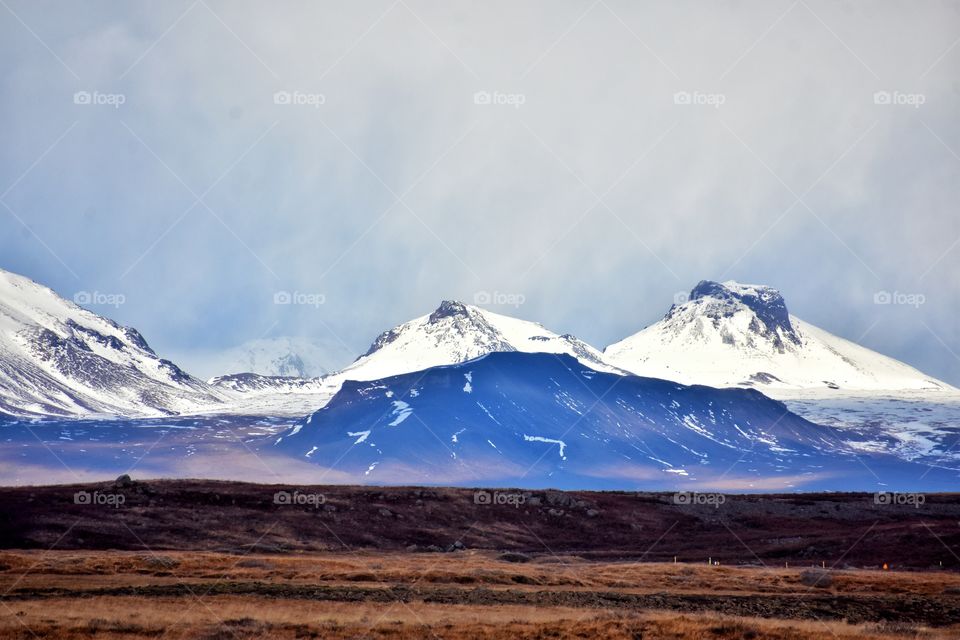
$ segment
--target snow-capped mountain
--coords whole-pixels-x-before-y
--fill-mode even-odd
[[[345,381],[367,381],[426,369],[431,367],[455,364],[494,352],[538,352],[570,355],[591,368],[618,374],[627,373],[607,363],[599,351],[574,336],[557,334],[536,323],[509,317],[455,301],[444,301],[432,313],[411,320],[382,333],[365,353],[341,371],[329,375],[308,379],[246,374],[219,376],[209,380],[213,386],[234,394],[234,409],[245,411],[254,406],[269,407],[274,415],[290,415],[306,407],[300,414],[309,413],[325,405],[339,390]]]
[[[951,386],[898,361],[831,334],[790,315],[781,294],[771,287],[727,282],[702,281],[693,288],[687,301],[672,306],[662,320],[623,340],[607,347],[603,353],[608,362],[639,375],[662,378],[689,384],[702,384],[719,387],[750,386],[776,396],[790,390],[836,390],[856,392],[955,391]]]
[[[121,326],[62,298],[50,289],[21,276],[0,270],[0,413],[20,416],[43,415],[78,416],[96,414],[135,416],[168,415],[191,410],[201,405],[214,406],[223,399],[207,385],[187,374],[171,362],[159,357],[135,329]]]
[[[328,404],[275,440],[275,448],[353,482],[482,485],[571,488],[690,488],[775,490],[851,487],[874,488],[878,478],[903,486],[922,477],[926,487],[942,487],[957,482],[958,471],[936,470],[879,451],[869,452],[869,467],[853,457],[857,442],[868,435],[844,433],[809,422],[754,389],[721,389],[594,371],[567,354],[494,353],[471,361],[365,382],[349,380]]]
[[[606,362],[602,353],[570,334],[560,335],[546,329],[541,324],[509,317],[455,301],[444,301],[434,312],[414,319],[381,334],[364,354],[338,374],[348,380],[373,380],[441,365],[457,364],[493,352],[537,352],[570,355],[591,368],[614,373],[624,373]]]
[[[406,322],[380,334],[365,353],[337,372],[308,379],[299,375],[271,374],[263,375],[231,374],[212,377],[209,382],[217,387],[245,393],[290,392],[318,393],[331,398],[345,380],[373,380],[432,367],[459,363],[493,352],[511,351],[568,354],[594,369],[622,374],[626,372],[607,363],[600,351],[569,334],[561,335],[544,328],[541,324],[494,313],[478,307],[447,300],[431,313]]]

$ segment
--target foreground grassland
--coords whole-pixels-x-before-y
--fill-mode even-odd
[[[292,638],[656,638],[699,639],[930,638],[960,638],[960,575],[952,572],[858,570],[816,572],[806,568],[733,567],[720,565],[598,561],[567,554],[526,554],[471,550],[443,553],[378,552],[374,551],[277,554],[245,554],[208,552],[46,551],[0,551],[0,638],[201,638],[205,639]]]

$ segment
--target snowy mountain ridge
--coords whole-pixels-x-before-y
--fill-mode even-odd
[[[158,356],[135,329],[122,326],[65,300],[50,289],[21,276],[0,269],[0,413],[25,416],[38,415],[60,415],[71,416],[103,414],[133,416],[169,415],[191,410],[200,405],[217,406],[225,399],[204,383],[188,375],[173,363]]]

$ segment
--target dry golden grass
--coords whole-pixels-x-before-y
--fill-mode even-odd
[[[121,639],[159,637],[172,639],[325,638],[440,638],[454,640],[473,638],[505,639],[512,638],[674,638],[678,640],[725,640],[759,638],[802,640],[833,638],[837,640],[890,640],[896,636],[941,640],[958,637],[958,630],[932,629],[916,625],[853,625],[837,622],[771,620],[701,614],[671,614],[660,612],[607,612],[602,610],[549,607],[439,605],[422,603],[399,603],[390,605],[273,600],[216,596],[185,602],[181,599],[105,598],[94,600],[65,599],[15,603],[0,618],[0,638]]]
[[[524,564],[499,560],[497,553],[476,551],[453,553],[388,553],[364,552],[345,554],[237,555],[196,552],[137,553],[129,552],[18,551],[0,553],[0,566],[8,569],[0,574],[0,594],[16,582],[18,587],[81,587],[157,584],[217,580],[250,581],[260,580],[294,584],[407,584],[411,583],[498,586],[516,588],[613,589],[630,593],[788,594],[810,589],[800,583],[800,575],[810,567],[739,567],[684,563],[591,562],[572,556],[539,556]],[[891,594],[938,595],[954,589],[960,595],[960,574],[949,572],[913,572],[858,570],[832,571],[833,583],[828,592],[850,594]]]
[[[591,638],[664,638],[710,640],[773,638],[786,640],[922,638],[932,640],[960,637],[960,626],[935,628],[909,624],[851,624],[811,614],[793,619],[742,617],[711,613],[599,608],[590,599],[594,593],[657,594],[722,597],[834,596],[865,599],[901,595],[934,603],[940,598],[958,600],[960,576],[945,572],[838,571],[829,589],[813,589],[800,583],[801,569],[730,567],[687,564],[593,562],[574,557],[535,557],[529,562],[507,562],[488,552],[423,554],[381,553],[240,556],[201,552],[165,552],[159,555],[129,552],[54,552],[0,552],[0,594],[10,593],[0,601],[0,638],[168,638],[172,639],[325,638]],[[375,602],[361,595],[353,603],[252,592],[247,595],[208,594],[215,585],[227,583],[384,589],[401,585],[411,589],[441,589],[456,596],[481,589],[502,594],[583,594],[583,605],[561,606],[548,601],[541,606],[503,602],[476,604],[430,602],[415,594],[406,600]],[[92,589],[187,584],[181,595],[146,597],[134,594],[89,596],[78,592]],[[41,591],[53,588],[67,591],[52,595]]]

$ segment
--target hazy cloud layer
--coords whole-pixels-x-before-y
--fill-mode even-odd
[[[472,301],[479,292],[523,295],[524,305],[489,308],[537,321],[602,347],[658,319],[678,293],[704,278],[766,283],[782,289],[793,314],[960,384],[960,245],[960,44],[960,2],[534,2],[430,3],[414,0],[357,3],[184,1],[61,3],[7,0],[0,10],[0,114],[5,137],[0,152],[0,267],[26,274],[69,296],[80,290],[124,294],[125,305],[90,307],[142,331],[159,352],[219,348],[266,336],[299,335],[341,340],[358,354],[385,328],[432,310],[444,297]],[[874,295],[884,291],[923,295],[876,305]],[[274,304],[277,292],[289,292],[291,304]]]

